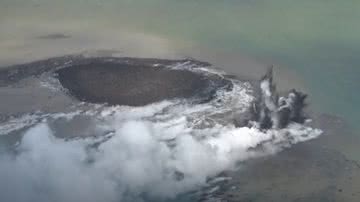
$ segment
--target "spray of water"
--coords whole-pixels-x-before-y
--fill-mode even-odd
[[[39,113],[19,117],[0,124],[0,134],[7,135],[23,133],[22,138],[11,152],[0,153],[0,201],[22,202],[27,201],[48,202],[76,202],[80,201],[97,202],[128,201],[167,200],[175,198],[180,194],[195,190],[208,184],[209,180],[223,171],[236,168],[238,162],[264,155],[274,154],[296,143],[316,138],[322,131],[291,120],[283,127],[271,127],[266,130],[255,125],[251,127],[236,127],[232,120],[248,110],[255,101],[251,92],[252,88],[249,83],[233,80],[233,87],[231,91],[222,89],[217,92],[215,98],[209,102],[196,104],[182,100],[163,101],[140,107],[89,105],[85,109],[70,113],[45,114]],[[266,96],[264,102],[268,109],[275,111],[279,107],[277,103],[266,99],[271,98],[270,83],[262,82],[261,86]],[[71,125],[76,125],[79,120],[85,121],[86,127],[79,127],[71,130]],[[288,105],[293,106],[291,100]],[[63,134],[74,133],[75,135]]]

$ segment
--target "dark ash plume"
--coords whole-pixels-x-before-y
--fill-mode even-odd
[[[260,81],[260,95],[258,99],[254,102],[251,108],[251,111],[253,119],[256,123],[256,126],[262,129],[278,128],[278,129],[286,127],[290,122],[304,123],[305,117],[303,113],[303,110],[306,105],[305,100],[307,95],[297,90],[293,89],[285,96],[280,96],[276,89],[276,86],[273,81],[273,67],[271,66],[263,77]]]

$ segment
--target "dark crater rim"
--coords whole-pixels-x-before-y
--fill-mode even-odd
[[[114,105],[137,106],[142,106],[166,100],[181,99],[197,103],[203,103],[211,100],[216,97],[216,92],[220,89],[231,90],[233,86],[231,81],[217,75],[207,75],[185,69],[171,69],[167,65],[159,64],[152,60],[137,62],[136,58],[132,59],[128,58],[124,61],[100,60],[90,60],[87,62],[68,65],[55,71],[57,77],[62,85],[72,97],[84,102]],[[202,65],[194,62],[194,66]],[[175,61],[172,65],[180,61]]]

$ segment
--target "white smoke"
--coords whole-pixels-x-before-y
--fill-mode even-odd
[[[242,87],[235,86],[235,90],[229,94],[217,95],[221,99],[222,105],[218,100],[205,104],[193,105],[177,101],[166,101],[143,107],[110,107],[96,108],[97,112],[76,113],[65,120],[71,122],[75,116],[92,116],[94,121],[93,130],[102,132],[109,135],[95,138],[87,138],[66,140],[55,137],[56,132],[52,122],[60,117],[46,115],[44,119],[35,123],[31,121],[32,127],[26,131],[23,137],[17,146],[16,154],[1,154],[0,159],[0,200],[7,202],[23,202],[27,201],[46,202],[72,202],[85,201],[90,202],[135,201],[171,199],[181,193],[194,190],[206,184],[209,178],[214,177],[222,171],[235,168],[237,162],[263,155],[272,154],[295,143],[308,140],[317,137],[322,131],[294,123],[285,129],[262,132],[255,128],[235,128],[232,123],[222,124],[222,120],[237,106],[247,107],[252,100]]]

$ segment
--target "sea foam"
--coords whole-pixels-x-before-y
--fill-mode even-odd
[[[290,123],[286,128],[262,130],[255,127],[236,127],[232,121],[233,116],[246,110],[255,99],[251,93],[252,89],[250,83],[233,80],[234,87],[231,91],[219,90],[214,99],[206,103],[196,104],[180,99],[163,101],[139,107],[95,105],[89,104],[87,109],[69,113],[23,115],[0,124],[0,132],[4,135],[24,130],[22,138],[16,146],[15,153],[1,153],[0,158],[0,195],[2,200],[15,202],[32,201],[76,202],[81,201],[145,201],[151,199],[156,201],[173,199],[180,194],[195,190],[207,185],[210,180],[225,170],[236,169],[238,163],[256,157],[273,154],[294,144],[316,138],[323,131],[298,123]],[[78,117],[89,117],[92,121],[86,132],[95,133],[99,135],[65,139],[57,136],[56,120],[62,119],[66,124],[73,121]],[[15,195],[13,190],[17,190]]]

